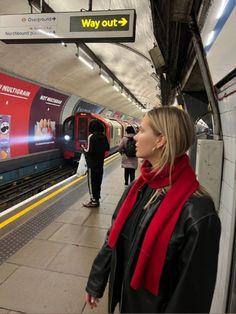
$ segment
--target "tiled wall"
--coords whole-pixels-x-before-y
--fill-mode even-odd
[[[225,313],[227,298],[227,293],[229,282],[234,232],[236,208],[236,93],[233,94],[225,98],[219,102],[219,106],[222,126],[224,146],[224,158],[223,167],[222,184],[220,200],[220,209],[219,213],[222,225],[222,230],[220,246],[220,251],[218,269],[218,274],[215,292],[211,310],[212,313]]]

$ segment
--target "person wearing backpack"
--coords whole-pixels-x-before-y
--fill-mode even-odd
[[[137,169],[138,165],[138,159],[136,156],[136,150],[135,143],[136,143],[133,137],[135,136],[135,131],[133,127],[129,125],[126,129],[126,135],[123,137],[119,146],[119,152],[120,152],[122,156],[121,163],[121,167],[124,168],[124,173],[125,187],[135,179],[135,170]]]

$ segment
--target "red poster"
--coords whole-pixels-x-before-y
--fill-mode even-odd
[[[27,155],[29,152],[28,148],[29,136],[29,118],[31,106],[34,97],[40,87],[36,85],[10,76],[2,73],[0,73],[0,116],[10,116],[9,149],[8,147],[9,154],[8,158],[13,157]]]

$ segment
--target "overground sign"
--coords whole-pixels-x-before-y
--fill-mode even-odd
[[[0,15],[0,39],[7,43],[45,43],[68,42],[76,42],[80,41],[85,42],[112,42],[116,41],[120,42],[135,41],[135,31],[136,15],[135,10],[117,10],[115,11],[94,11],[80,12],[58,13],[29,14],[17,15]]]

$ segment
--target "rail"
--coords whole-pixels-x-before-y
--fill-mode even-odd
[[[2,212],[8,208],[18,203],[31,196],[36,194],[57,183],[72,175],[76,173],[76,167],[72,165],[67,165],[39,174],[36,176],[32,176],[15,182],[11,185],[4,186],[0,187],[0,195],[1,193],[0,202],[0,212]]]

